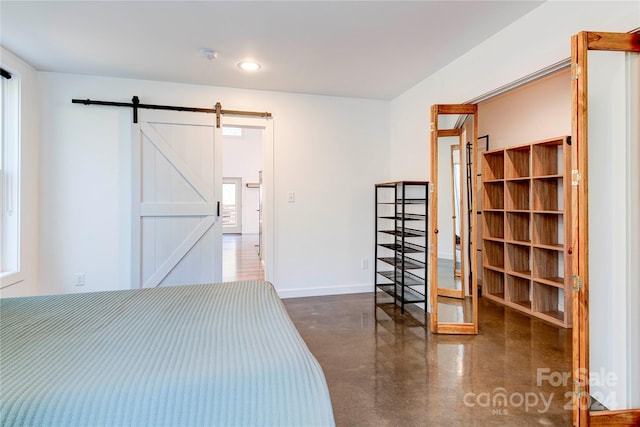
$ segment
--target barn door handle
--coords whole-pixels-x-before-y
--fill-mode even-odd
[[[220,217],[220,201],[217,201],[217,217]]]

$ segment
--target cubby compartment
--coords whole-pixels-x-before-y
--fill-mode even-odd
[[[504,179],[504,151],[499,151],[497,152],[487,152],[483,154],[482,172],[482,176],[484,181],[492,181]]]
[[[531,297],[531,284],[530,280],[508,274],[506,276],[506,294],[505,298],[507,301],[530,310],[532,306]]]
[[[505,179],[509,179],[526,178],[530,176],[530,146],[524,146],[506,150],[505,165]]]
[[[504,184],[501,182],[489,182],[483,184],[483,195],[482,206],[483,210],[499,210],[504,209]]]
[[[533,277],[539,281],[552,286],[563,287],[564,285],[564,259],[563,252],[559,250],[546,249],[534,247],[533,250]]]
[[[563,211],[564,207],[564,194],[563,187],[564,183],[562,178],[546,178],[542,179],[533,179],[533,209],[539,211]]]
[[[564,175],[564,138],[543,143],[533,145],[532,150],[533,159],[532,163],[533,167],[533,176],[541,176]]]
[[[504,212],[496,212],[486,211],[482,213],[483,229],[482,234],[484,238],[495,239],[504,239]]]
[[[562,249],[564,242],[564,220],[563,215],[555,213],[533,213],[533,245],[539,245],[550,246],[554,249]]]
[[[508,241],[515,241],[527,243],[531,243],[530,230],[530,213],[512,212],[506,212],[506,228],[505,239]]]
[[[503,269],[504,267],[504,243],[485,239],[483,242],[483,265],[494,268]]]
[[[544,316],[548,316],[552,320],[564,321],[565,317],[565,312],[560,308],[561,297],[560,299],[561,290],[556,287],[546,285],[546,284],[535,281],[533,283],[533,304],[532,308],[534,312],[538,313]]]
[[[504,300],[504,284],[505,286],[504,274],[498,271],[492,270],[493,269],[483,268],[483,280],[482,284],[483,288],[483,294],[499,299]]]
[[[511,244],[507,243],[506,246],[506,270],[520,275],[531,276],[531,248],[525,245]]]
[[[506,183],[506,197],[505,206],[506,210],[529,210],[529,206],[530,181],[525,179],[526,180],[508,181]]]

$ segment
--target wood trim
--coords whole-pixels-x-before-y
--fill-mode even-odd
[[[640,409],[632,409],[630,410],[591,412],[590,424],[592,427],[599,426],[640,426]]]
[[[588,205],[587,190],[588,186],[587,119],[588,82],[587,73],[587,32],[582,32],[572,38],[572,169],[577,170],[581,177],[577,186],[572,184],[572,211],[573,234],[572,239],[573,252],[572,259],[572,269],[575,285],[579,289],[574,291],[573,308],[573,374],[574,388],[573,392],[574,426],[588,426],[590,402],[588,375],[584,374],[589,372],[588,285]]]
[[[442,288],[438,288],[437,292],[438,296],[450,297],[453,298],[462,299],[463,297],[463,290],[459,290]]]
[[[587,42],[587,50],[594,50],[617,51],[636,52],[640,52],[640,34],[613,33],[607,32],[586,32],[581,34],[586,34]]]
[[[453,137],[460,136],[461,134],[461,130],[459,129],[445,129],[441,130],[437,130],[437,136],[440,137]]]
[[[477,111],[477,104],[436,104],[436,114],[475,114]]]
[[[473,219],[471,246],[471,255],[472,289],[473,321],[474,328],[473,333],[477,335],[479,331],[478,320],[478,281],[477,248],[478,244],[477,239],[479,222],[478,205],[477,198],[478,200],[477,183],[479,170],[478,167],[479,158],[478,141],[478,125],[479,121],[477,105],[473,103],[472,108],[474,119],[472,145],[473,150],[472,181],[472,188],[467,190],[473,193],[471,210]]]
[[[437,310],[438,312],[437,295],[437,259],[438,243],[437,238],[438,214],[437,207],[438,205],[437,192],[433,190],[437,188],[438,182],[437,178],[438,166],[438,146],[437,142],[438,126],[438,105],[432,105],[431,110],[430,141],[430,187],[428,191],[430,192],[430,236],[431,240],[430,247],[430,302],[431,306],[430,327],[432,333],[437,333],[438,329]]]
[[[469,323],[440,323],[438,325],[436,333],[443,334],[453,334],[468,335],[477,334],[477,325]]]

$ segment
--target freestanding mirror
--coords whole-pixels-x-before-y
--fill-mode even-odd
[[[640,226],[638,220],[640,213],[640,173],[637,166],[640,161],[640,34],[582,32],[572,37],[572,85],[573,93],[572,166],[573,288],[575,293],[573,300],[573,423],[575,427],[609,425],[640,426],[640,365],[637,358],[640,353],[640,316],[638,308],[640,304]]]
[[[459,147],[464,146],[467,141],[475,141],[477,133],[477,105],[463,104],[461,105],[434,105],[431,109],[430,151],[431,155],[431,195],[430,209],[429,288],[430,328],[433,333],[454,334],[478,334],[477,309],[477,296],[476,257],[469,257],[469,246],[464,243],[463,236],[468,234],[469,228],[476,230],[477,215],[472,215],[473,223],[469,224],[461,213],[468,209],[476,213],[476,199],[472,198],[472,206],[466,206],[466,198],[459,196],[469,191],[475,195],[475,188],[466,189],[466,180],[460,179],[460,172],[464,167]],[[476,162],[475,158],[472,162],[472,177],[476,176]],[[473,238],[470,251],[475,254],[476,250],[476,242]],[[455,266],[459,262],[461,275],[455,276]],[[457,166],[453,154],[458,147]],[[459,190],[458,199],[460,203],[456,202],[456,186]],[[475,180],[471,179],[471,185],[475,187]],[[471,258],[471,265],[465,264]],[[458,185],[454,185],[457,176]]]

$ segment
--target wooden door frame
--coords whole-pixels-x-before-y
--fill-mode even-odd
[[[430,145],[430,195],[429,211],[430,221],[429,232],[431,241],[430,248],[430,267],[429,272],[431,313],[430,318],[430,329],[433,333],[452,334],[478,334],[477,279],[477,257],[472,255],[470,268],[472,272],[472,295],[473,323],[455,323],[437,322],[438,303],[437,268],[438,242],[437,237],[438,231],[438,214],[437,210],[438,202],[438,137],[461,136],[461,129],[438,129],[438,115],[474,115],[474,135],[472,176],[477,176],[477,156],[478,113],[476,104],[436,104],[431,106]],[[471,209],[473,213],[473,228],[474,232],[471,241],[471,251],[474,255],[478,249],[475,234],[478,222],[477,207],[477,198],[473,197]],[[475,191],[475,180],[473,180],[472,188],[467,191]]]
[[[589,32],[580,32],[571,38],[572,108],[572,197],[571,205],[573,229],[572,248],[573,252],[572,269],[575,294],[573,300],[573,352],[572,356],[573,372],[573,425],[579,427],[605,425],[638,425],[640,421],[640,409],[590,412],[589,368],[589,286],[588,202],[588,50],[595,50],[630,52],[640,52],[640,34]]]

